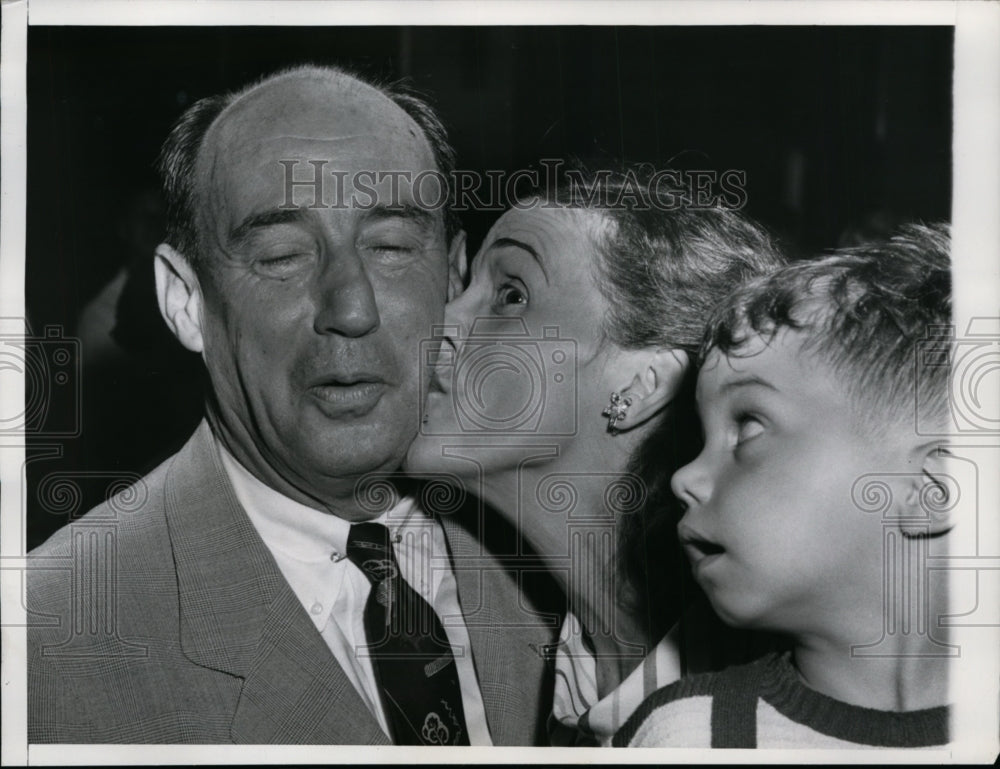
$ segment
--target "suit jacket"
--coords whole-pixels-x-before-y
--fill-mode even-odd
[[[31,554],[28,576],[29,646],[28,670],[29,742],[385,744],[389,741],[326,646],[234,495],[207,423],[203,422],[182,450],[137,483],[64,528]],[[501,559],[483,550],[479,540],[452,516],[442,516],[492,738],[496,745],[542,744],[551,700],[551,672],[540,652],[557,637],[558,616],[545,613],[519,589],[520,577]]]

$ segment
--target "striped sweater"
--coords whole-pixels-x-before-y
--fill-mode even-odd
[[[753,663],[684,679],[660,689],[646,699],[614,737],[613,746],[648,747],[747,748],[851,748],[874,747],[911,748],[941,746],[948,742],[948,706],[903,712],[884,711],[847,704],[811,689],[803,684],[792,666],[789,654],[769,654]]]

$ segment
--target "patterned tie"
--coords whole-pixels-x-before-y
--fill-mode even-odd
[[[432,608],[402,577],[390,540],[389,530],[380,523],[352,524],[347,543],[347,557],[363,571],[373,585],[365,608],[364,619],[368,645],[394,743],[402,745],[469,745],[456,663],[440,620]]]

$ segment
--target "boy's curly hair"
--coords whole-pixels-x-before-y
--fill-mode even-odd
[[[922,361],[919,355],[924,340],[942,337],[951,319],[950,237],[948,224],[939,223],[930,225],[912,224],[901,227],[889,240],[843,249],[813,260],[797,262],[752,281],[734,291],[711,317],[699,353],[699,367],[713,349],[736,358],[749,338],[758,335],[769,341],[782,328],[804,331],[803,349],[818,355],[842,376],[854,401],[876,427],[897,419],[915,416],[919,407],[922,418],[937,419],[948,413],[948,366]]]

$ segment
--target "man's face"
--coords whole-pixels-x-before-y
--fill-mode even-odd
[[[801,334],[782,329],[767,345],[757,336],[733,357],[712,352],[698,377],[697,396],[705,434],[705,446],[699,457],[673,475],[672,488],[688,508],[678,528],[696,578],[723,619],[737,625],[796,633],[821,632],[838,623],[830,618],[857,616],[881,598],[882,532],[880,514],[860,509],[855,483],[866,474],[900,471],[892,440],[872,441],[864,429],[841,376],[817,356],[801,350]],[[846,620],[839,628],[849,633]],[[857,644],[871,639],[853,638]]]
[[[262,87],[237,102],[210,130],[197,163],[204,261],[197,274],[203,297],[203,352],[215,398],[215,426],[229,449],[263,480],[296,497],[317,501],[348,518],[361,517],[351,510],[351,492],[358,475],[396,469],[417,429],[420,409],[419,344],[443,318],[448,269],[442,213],[419,208],[408,185],[375,184],[364,172],[407,171],[414,175],[435,167],[431,149],[415,123],[384,96],[355,82],[292,77]],[[322,161],[322,201],[311,186],[297,185],[289,202],[284,161],[296,161],[293,178],[313,180],[315,161]],[[374,188],[374,194],[355,188],[358,172],[363,185]]]

